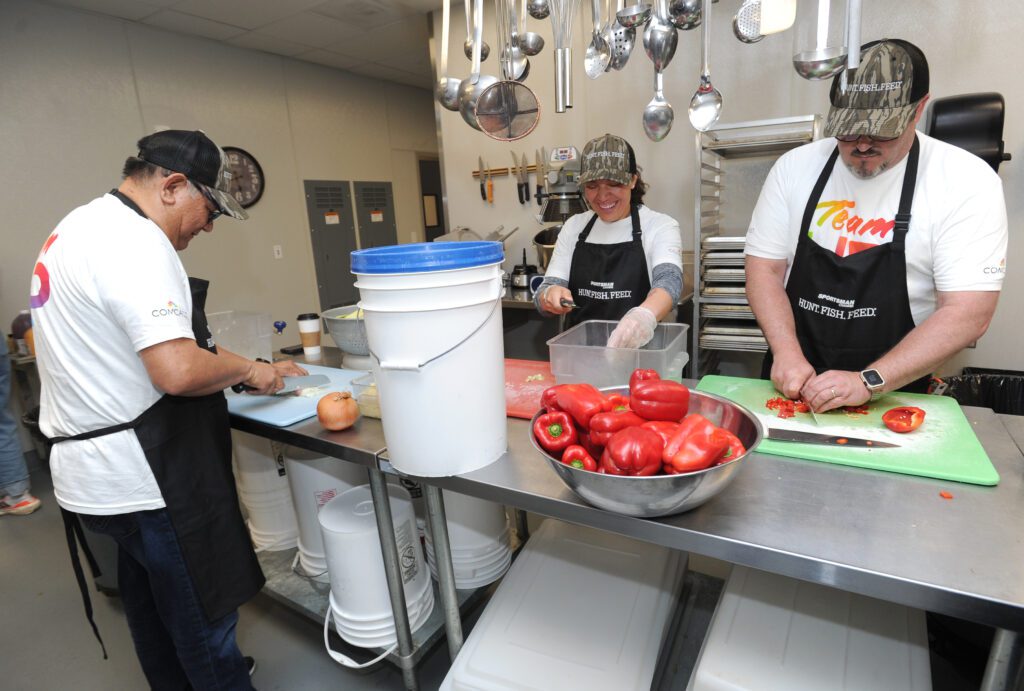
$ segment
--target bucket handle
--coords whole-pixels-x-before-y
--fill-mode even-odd
[[[393,360],[384,361],[371,349],[370,354],[378,363],[383,370],[418,371],[434,361],[450,353],[465,343],[485,326],[493,316],[501,302],[501,296],[504,291],[504,286],[498,285],[498,292],[493,301],[494,305],[491,311],[477,327],[464,338],[454,345],[441,353],[418,364],[411,362],[391,361]]]
[[[332,608],[328,606],[324,622],[324,627],[323,631],[325,648],[328,654],[335,662],[352,669],[363,669],[379,662],[396,650],[397,643],[393,645],[377,657],[367,662],[361,664],[356,662],[352,659],[345,655],[332,649],[329,642],[329,624],[332,613]]]

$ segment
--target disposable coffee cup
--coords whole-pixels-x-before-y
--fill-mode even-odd
[[[299,332],[304,354],[307,357],[318,357],[321,353],[321,327],[319,314],[314,313],[307,313],[298,315],[297,320]]]

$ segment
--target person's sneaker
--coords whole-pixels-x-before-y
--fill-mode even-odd
[[[254,658],[250,656],[244,656],[244,660],[246,664],[248,671],[250,677],[254,674],[256,667],[256,662]]]
[[[40,500],[27,492],[16,499],[8,496],[0,500],[0,516],[9,514],[24,515],[30,514],[39,508],[41,504]]]

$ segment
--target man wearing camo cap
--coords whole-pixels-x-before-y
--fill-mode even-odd
[[[609,336],[608,347],[639,348],[651,340],[658,322],[672,312],[678,302],[682,287],[681,239],[678,223],[669,216],[654,211],[642,204],[647,185],[641,178],[634,151],[626,139],[606,133],[588,142],[582,153],[580,181],[583,196],[591,210],[568,218],[559,233],[543,282],[535,294],[535,303],[543,315],[566,314],[566,325],[571,326],[585,320],[612,320],[620,322]]]
[[[824,138],[782,155],[769,174],[753,212],[746,240],[747,298],[771,348],[762,373],[787,397],[805,399],[815,411],[865,404],[892,390],[925,392],[934,369],[985,333],[995,309],[1004,277],[1007,236],[1006,210],[1000,178],[980,157],[915,131],[929,97],[928,64],[922,51],[906,40],[886,39],[865,44],[857,70],[834,77]]]

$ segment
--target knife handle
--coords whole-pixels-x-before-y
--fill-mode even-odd
[[[488,204],[493,204],[493,179],[488,178],[486,182],[486,200]]]
[[[241,393],[247,391],[255,390],[255,387],[249,386],[241,382],[231,386],[231,390],[236,393]],[[262,358],[256,358],[255,362],[261,362],[269,364],[268,361]]]

